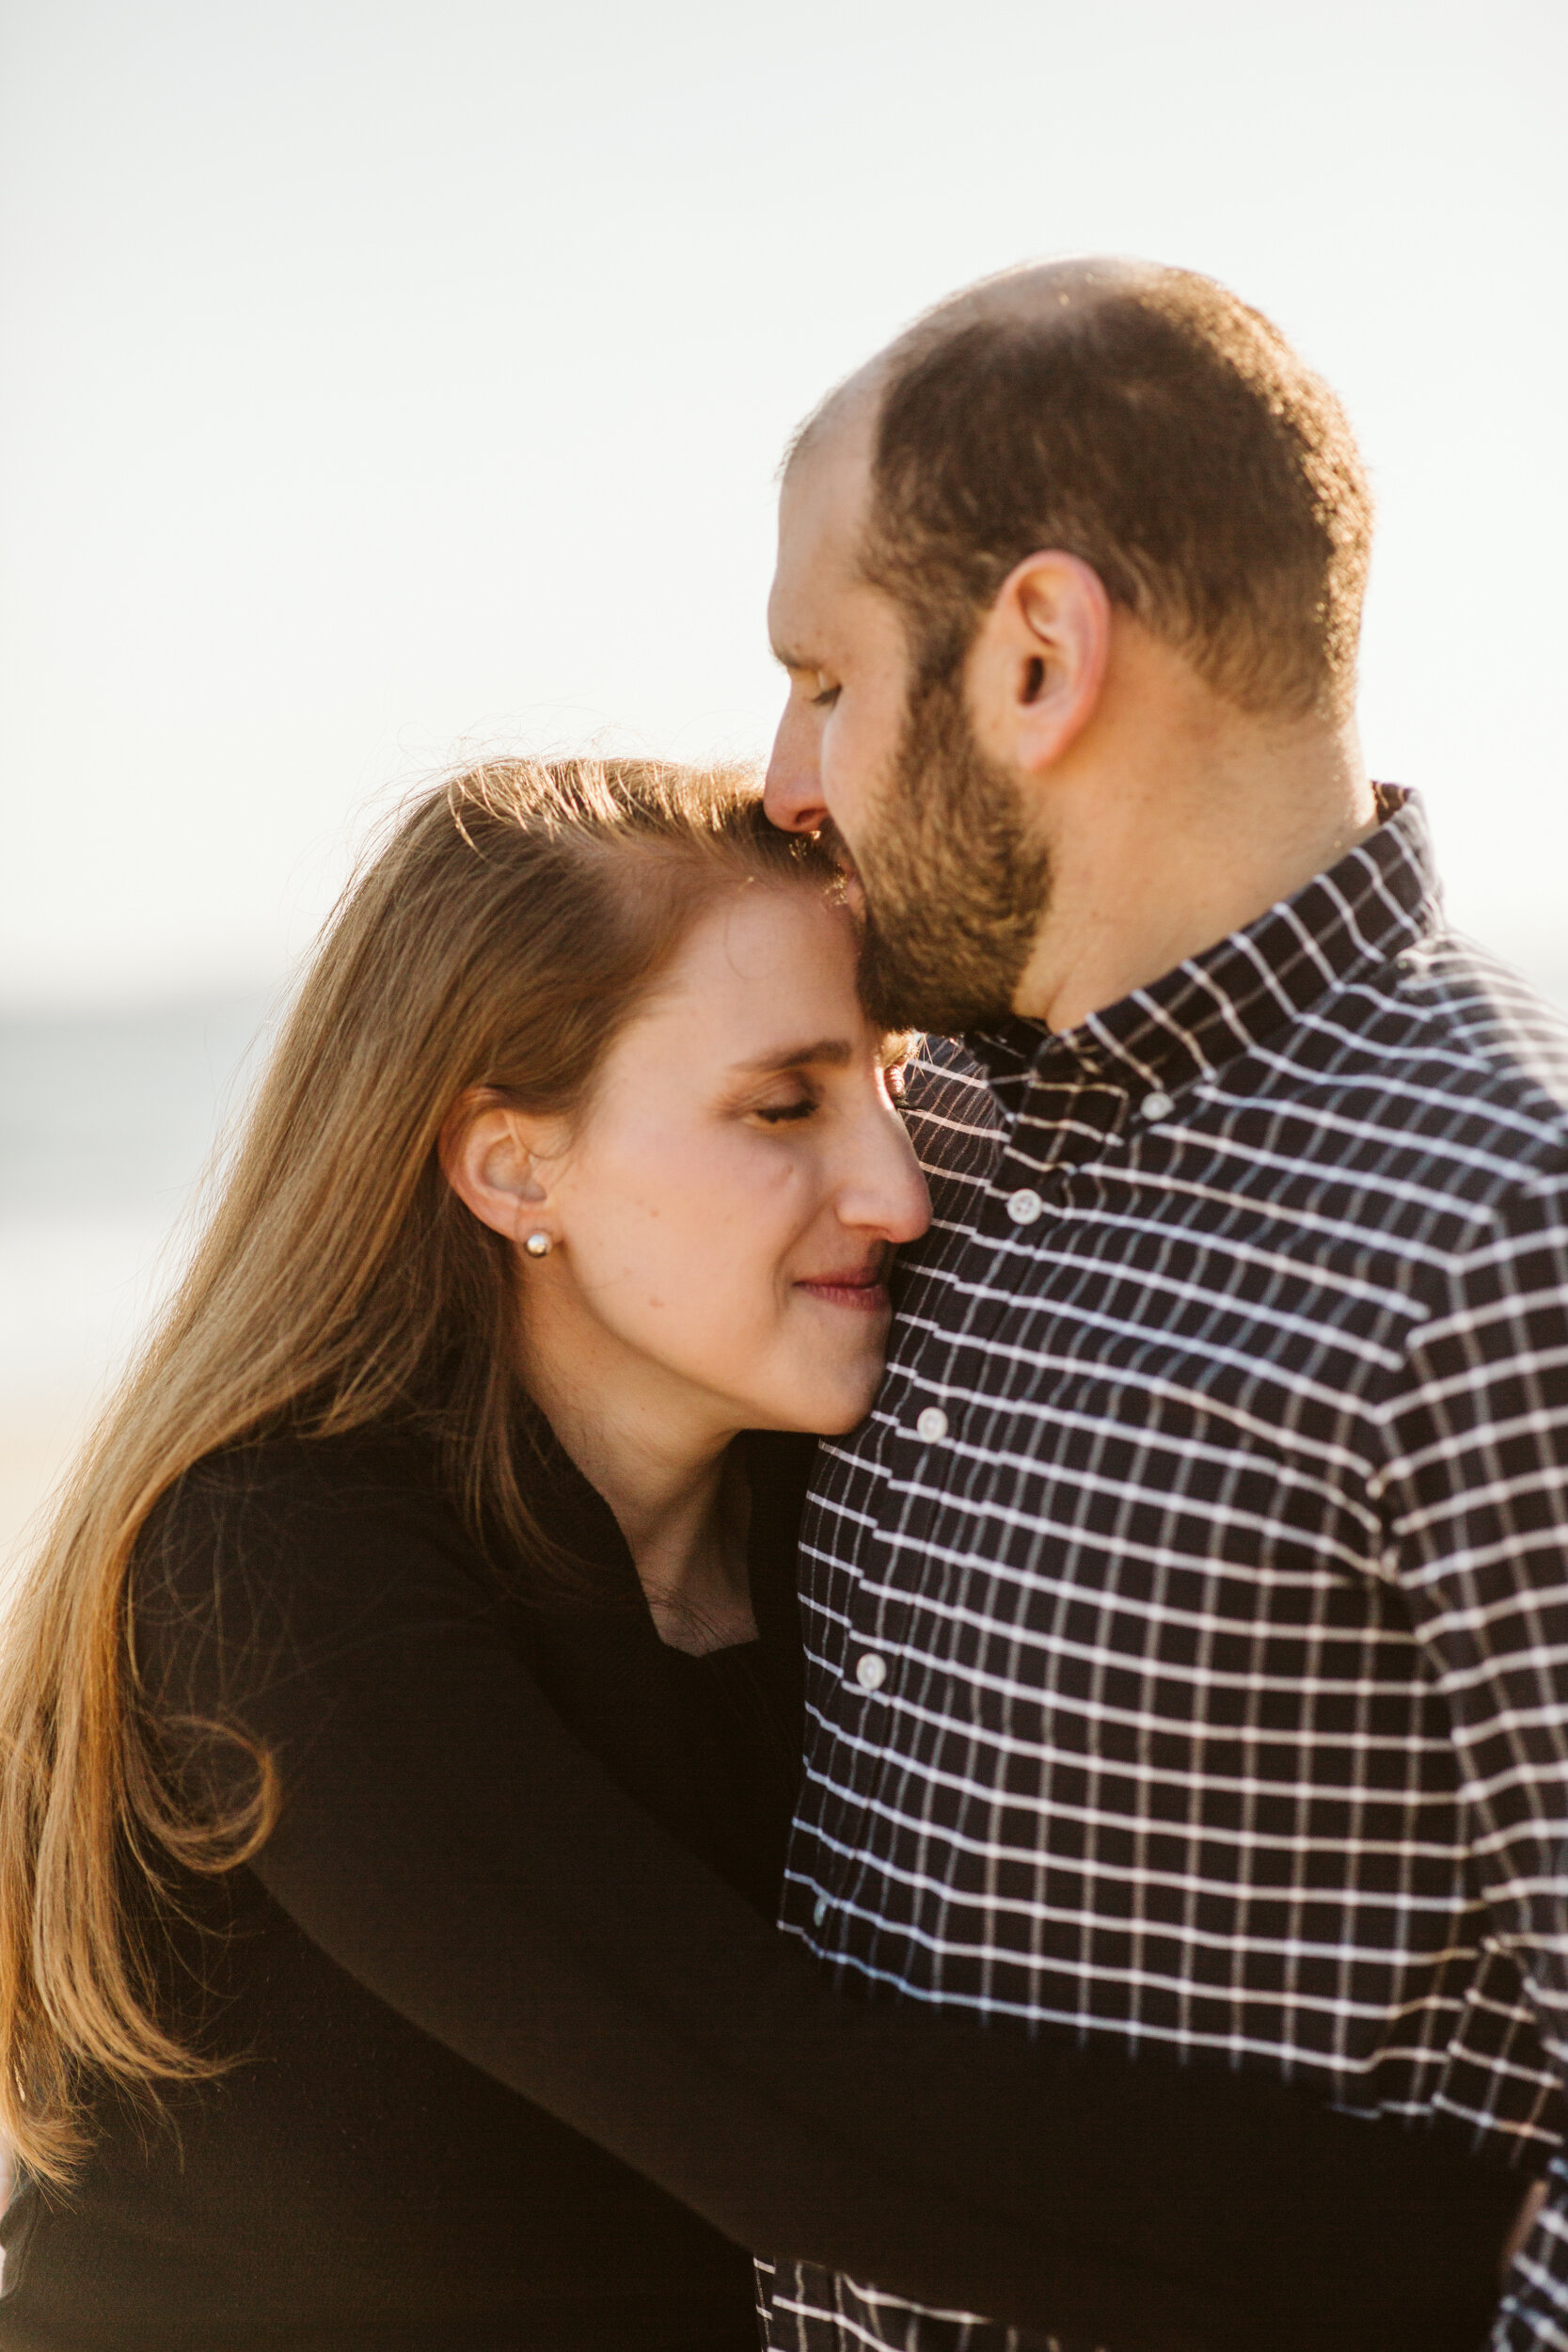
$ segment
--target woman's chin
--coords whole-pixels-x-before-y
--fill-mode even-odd
[[[879,1389],[883,1372],[885,1330],[856,1319],[862,1337],[860,1345],[822,1345],[820,1326],[805,1333],[789,1333],[790,1345],[780,1350],[770,1363],[755,1361],[749,1388],[751,1409],[745,1426],[807,1431],[825,1436],[842,1435],[865,1420]]]
[[[820,1384],[813,1396],[809,1427],[825,1437],[844,1434],[863,1422],[871,1408],[880,1384],[881,1367],[879,1359],[875,1370],[863,1378]]]

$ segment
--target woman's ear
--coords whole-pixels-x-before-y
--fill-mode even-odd
[[[548,1189],[542,1173],[552,1125],[517,1109],[491,1089],[472,1089],[461,1098],[443,1125],[438,1153],[446,1179],[455,1194],[483,1223],[518,1244],[547,1221]]]
[[[977,633],[969,661],[967,682],[976,739],[989,755],[1015,771],[1040,776],[1064,755],[1087,724],[1101,703],[1110,649],[1111,612],[1108,595],[1097,572],[1080,558],[1054,549],[1026,557],[1009,575]]]

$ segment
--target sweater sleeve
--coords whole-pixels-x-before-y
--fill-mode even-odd
[[[837,1995],[801,1953],[641,1811],[550,1711],[453,1531],[427,1498],[303,1472],[298,1448],[284,1470],[243,1455],[198,1470],[162,1515],[138,1569],[135,1621],[142,1684],[161,1721],[188,1738],[208,1787],[235,1795],[250,1767],[225,1725],[264,1744],[280,1771],[283,1811],[252,1867],[272,1897],[336,1963],[415,2025],[673,2194],[739,2244],[864,2278],[909,2297],[1141,2352],[1471,2351],[1497,2300],[1498,2250],[1523,2186],[1430,2137],[1336,2113],[1268,2078],[1091,2052]]]

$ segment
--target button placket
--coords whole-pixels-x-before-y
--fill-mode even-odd
[[[964,1332],[966,1347],[983,1349],[1002,1326],[1017,1279],[1017,1252],[1024,1233],[1037,1249],[1059,1232],[1065,1235],[1075,1220],[1070,1190],[1074,1177],[1093,1168],[1118,1141],[1130,1103],[1125,1087],[1098,1069],[1075,1066],[1071,1074],[1034,1071],[1022,1091],[1007,1143],[993,1172],[990,1195],[973,1228],[973,1250],[985,1253],[985,1263],[975,1263],[973,1278],[979,1299]],[[1035,1233],[1034,1228],[1048,1216],[1053,1220],[1045,1234]]]
[[[886,1474],[905,1497],[899,1519],[899,1557],[918,1556],[921,1534],[940,1502],[940,1471],[934,1480],[927,1470],[932,1452],[951,1436],[955,1415],[929,1398],[950,1369],[955,1348],[950,1340],[934,1345],[928,1334],[904,1371],[906,1380],[887,1431]],[[909,1637],[911,1603],[900,1588],[901,1576],[889,1547],[874,1538],[861,1556],[861,1569],[849,1596],[840,1669],[840,1689],[849,1702],[873,1697],[887,1686],[894,1665],[893,1652]]]
[[[832,1739],[842,1756],[839,1820],[849,1840],[845,1851],[834,1852],[816,1843],[811,1868],[817,1884],[808,1914],[804,1901],[796,1916],[820,1937],[823,1949],[837,1948],[851,1928],[849,1910],[859,1877],[853,1850],[867,1843],[863,1828],[892,1761],[865,1744],[865,1724],[876,1694],[889,1677],[889,1652],[909,1639],[908,1604],[899,1600],[891,1547],[880,1528],[868,1520],[857,1531],[850,1556],[851,1572],[841,1639],[833,1643],[821,1698]],[[926,1450],[912,1435],[920,1401],[944,1383],[951,1368],[955,1343],[930,1328],[907,1327],[907,1352],[899,1348],[878,1406],[874,1454],[881,1473],[895,1486],[904,1485]],[[917,1495],[899,1530],[907,1537],[924,1506]]]

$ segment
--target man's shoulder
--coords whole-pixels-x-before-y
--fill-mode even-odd
[[[1305,1092],[1346,1089],[1388,1140],[1432,1153],[1433,1171],[1445,1166],[1474,1204],[1568,1168],[1568,1020],[1512,968],[1473,941],[1446,931],[1331,995],[1294,1027],[1287,1057]]]
[[[1568,1015],[1546,1000],[1521,974],[1483,946],[1458,933],[1445,933],[1426,951],[1413,951],[1408,970],[1411,1006],[1505,1087],[1526,1098],[1537,1095],[1549,1119],[1568,1115]]]
[[[1542,1188],[1568,1193],[1568,1019],[1506,963],[1461,934],[1443,932],[1331,990],[1264,1046],[1212,1073],[1203,1089],[1235,1112],[1239,1097],[1276,1107],[1288,1100],[1307,1117],[1296,1145],[1307,1164],[1336,1165],[1344,1175],[1448,1198],[1466,1224],[1472,1213],[1485,1222],[1506,1200]],[[925,1038],[907,1068],[905,1111],[912,1140],[930,1184],[938,1227],[963,1222],[966,1207],[989,1186],[1006,1131],[1006,1084],[956,1040]]]

